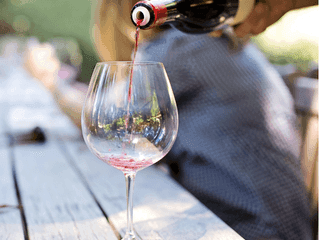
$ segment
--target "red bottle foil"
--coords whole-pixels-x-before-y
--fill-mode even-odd
[[[154,27],[157,26],[161,25],[166,21],[167,17],[167,9],[165,5],[164,4],[154,5],[147,1],[141,1],[141,3],[143,3],[147,4],[152,7],[155,17],[153,24],[152,24],[147,28],[149,29]]]

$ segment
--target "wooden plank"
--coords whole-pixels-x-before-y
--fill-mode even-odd
[[[28,227],[29,239],[112,239],[117,239],[112,229],[92,196],[78,176],[67,161],[55,142],[50,141],[42,145],[32,145],[18,146],[14,149],[19,187]]]
[[[8,116],[7,124],[11,134],[17,136],[30,133],[35,127],[40,127],[44,131],[47,138],[51,140],[55,139],[59,136],[61,138],[72,141],[78,139],[82,137],[80,131],[71,121],[68,117],[64,114],[55,106],[50,106],[38,108],[26,107],[14,107],[9,111]]]
[[[198,239],[213,239],[217,240],[228,239],[243,239],[233,230],[203,205],[194,197],[166,174],[155,167],[156,166],[152,166],[137,173],[134,197],[134,226],[139,235],[144,239]],[[108,216],[110,220],[117,229],[123,236],[126,226],[126,211],[125,188],[125,182],[123,174],[119,171],[99,160],[88,150],[84,143],[66,143],[65,146],[70,153],[74,162],[78,167],[88,183],[92,191]]]
[[[0,239],[8,239],[15,240],[24,239],[23,228],[19,209],[18,208],[18,203],[15,191],[14,183],[11,164],[9,153],[9,150],[6,148],[0,148],[0,206],[6,205],[11,207],[0,208]]]
[[[54,138],[52,139],[61,138],[70,141],[76,141],[80,139],[82,139],[82,135],[80,129],[75,125],[73,123],[64,113],[62,113],[58,106],[53,106],[56,107],[52,109],[50,113],[50,121],[47,122],[40,125],[45,131],[48,138]]]
[[[9,142],[8,143],[8,138],[6,134],[7,133],[7,129],[6,122],[4,116],[8,115],[7,114],[7,109],[8,107],[6,101],[5,103],[5,99],[1,100],[1,96],[0,99],[0,148],[5,148],[7,147]],[[1,87],[0,90],[0,94],[4,94],[1,91]],[[1,78],[0,80],[1,82]]]

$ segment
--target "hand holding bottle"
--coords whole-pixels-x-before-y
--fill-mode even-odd
[[[264,2],[260,2],[256,5],[251,13],[235,30],[236,35],[239,37],[244,37],[250,34],[254,35],[259,34],[266,30],[266,28],[270,26],[276,22],[284,15],[291,10],[298,9],[305,7],[316,5],[319,3],[315,0],[280,0],[282,1],[276,0],[267,0]]]

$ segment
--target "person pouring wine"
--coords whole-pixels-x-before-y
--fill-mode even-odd
[[[292,97],[281,78],[257,48],[248,42],[241,50],[231,54],[228,47],[229,39],[220,30],[204,34],[186,34],[168,25],[164,26],[141,31],[139,48],[137,52],[136,61],[144,60],[162,62],[168,74],[177,102],[179,113],[179,132],[173,147],[166,157],[166,161],[171,170],[172,176],[225,222],[246,239],[313,239],[309,213],[309,205],[301,173],[299,161],[300,138],[297,126]],[[131,20],[131,9],[137,1],[125,2],[99,0],[94,8],[93,35],[96,48],[102,61],[119,60],[130,60],[135,41],[134,33],[136,29]],[[240,38],[260,33],[290,10],[317,4],[316,1],[305,0],[287,1],[267,0],[253,5],[253,10],[241,23],[237,23],[234,29],[235,34]],[[70,86],[62,86],[58,80],[56,84],[50,84],[51,91],[55,94],[61,90],[64,96],[73,96],[69,92],[76,91]],[[81,98],[65,97],[58,103],[65,108],[76,105],[71,103]],[[37,69],[37,62],[27,54],[26,65]],[[33,72],[37,78],[37,73],[48,70],[44,68]],[[46,79],[39,77],[42,82],[46,85]]]

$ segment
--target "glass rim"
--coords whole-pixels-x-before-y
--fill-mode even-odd
[[[162,65],[163,67],[163,63],[162,62],[152,61],[135,61],[133,64],[133,61],[105,61],[101,62],[98,62],[97,61],[96,66],[103,65],[133,65],[131,64],[138,65]]]

